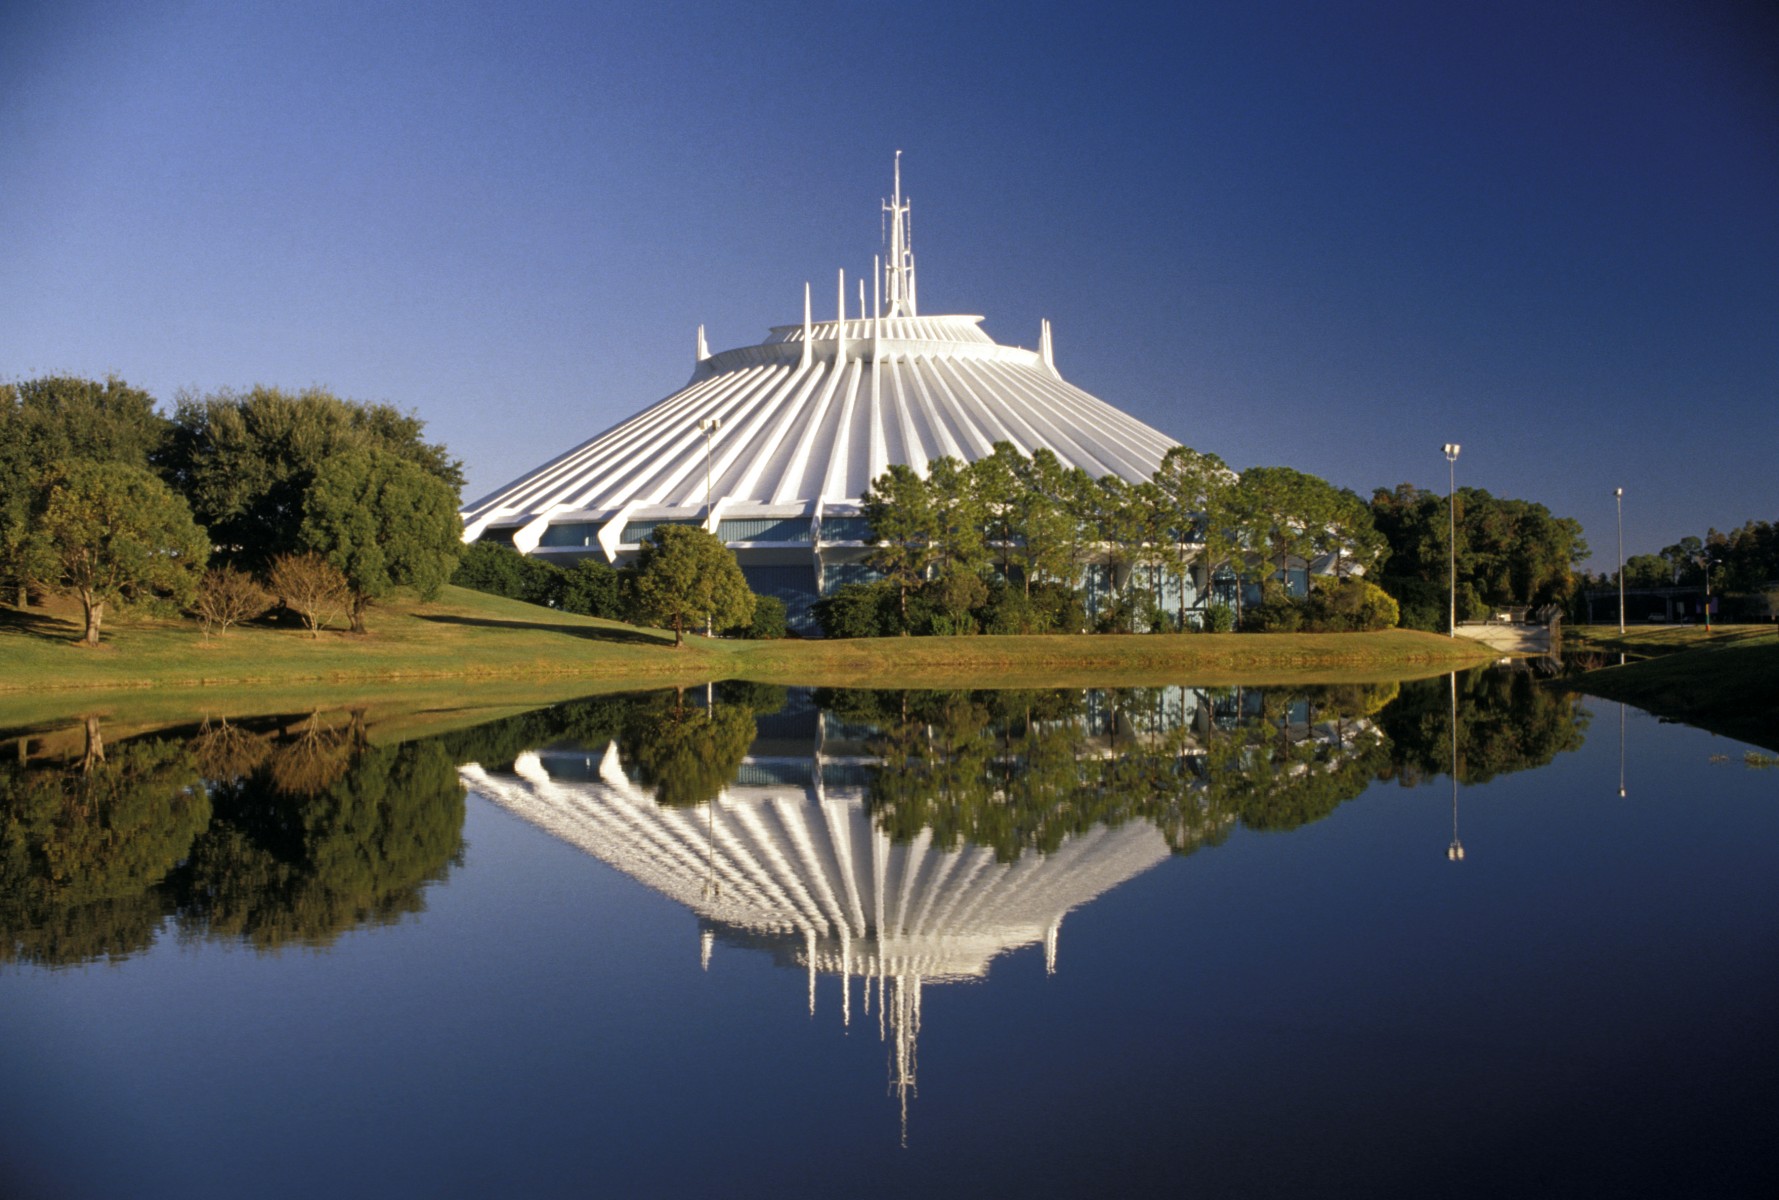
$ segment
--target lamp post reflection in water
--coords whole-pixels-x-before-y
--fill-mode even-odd
[[[1456,684],[1456,671],[1450,673],[1450,693],[1451,697],[1450,716],[1451,742],[1452,814],[1452,839],[1447,851],[1448,861],[1463,861],[1465,854],[1458,833],[1457,707]]]
[[[1619,702],[1620,716],[1619,778],[1618,795],[1621,799],[1627,796],[1625,762],[1625,703]]]

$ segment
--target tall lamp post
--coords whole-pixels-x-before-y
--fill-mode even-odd
[[[1619,631],[1622,636],[1625,632],[1625,593],[1624,560],[1622,528],[1622,498],[1625,491],[1621,486],[1614,489],[1617,511],[1619,608]]]
[[[1449,554],[1450,552],[1448,635],[1455,638],[1456,630],[1455,607],[1455,464],[1461,448],[1458,443],[1446,443],[1442,447],[1448,462]]]
[[[715,522],[712,495],[712,436],[721,426],[721,419],[717,417],[699,420],[699,429],[704,433],[706,441],[706,526],[714,536],[717,532],[717,527]],[[706,638],[713,637],[714,615],[707,612],[707,623]]]

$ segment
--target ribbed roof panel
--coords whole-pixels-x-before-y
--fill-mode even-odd
[[[1067,467],[1079,467],[1096,477],[1114,473],[1135,483],[1151,475],[1174,440],[1061,379],[1038,353],[993,343],[978,327],[978,316],[938,316],[846,321],[844,344],[835,340],[836,323],[813,324],[806,342],[802,325],[778,327],[769,342],[717,354],[700,363],[688,386],[465,508],[463,516],[473,535],[488,525],[521,525],[553,513],[609,514],[628,506],[703,510],[707,444],[699,423],[715,418],[721,423],[709,446],[712,496],[733,506],[856,502],[871,480],[894,462],[922,470],[941,455],[974,462],[1004,439],[1026,453],[1045,446]]]

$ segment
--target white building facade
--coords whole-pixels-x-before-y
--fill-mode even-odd
[[[908,202],[901,193],[898,157],[894,194],[885,204],[887,251],[852,297],[840,272],[833,320],[816,321],[807,284],[801,323],[774,327],[765,342],[711,354],[699,328],[693,376],[684,388],[465,508],[465,540],[491,539],[560,563],[595,554],[616,565],[633,558],[642,540],[660,523],[701,524],[731,546],[755,592],[784,598],[794,624],[808,625],[808,606],[820,595],[863,577],[868,545],[859,502],[869,484],[894,463],[922,472],[941,456],[973,463],[1005,440],[1026,455],[1045,447],[1066,467],[1136,483],[1150,478],[1174,440],[1064,380],[1055,366],[1049,322],[1043,322],[1036,351],[999,344],[981,330],[981,316],[920,314]]]

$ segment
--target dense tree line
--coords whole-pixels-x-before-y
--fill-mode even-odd
[[[281,559],[307,554],[326,564],[354,630],[363,631],[365,609],[396,587],[409,587],[429,598],[451,576],[460,548],[457,511],[462,470],[441,445],[424,442],[422,422],[389,406],[348,401],[317,388],[295,393],[265,387],[179,399],[171,416],[161,415],[150,395],[119,381],[51,377],[0,386],[0,581],[22,607],[36,592],[77,596],[85,613],[85,641],[97,642],[107,605],[159,602],[218,609],[207,589],[238,589],[238,575],[264,575]],[[241,618],[233,605],[223,627]]]
[[[874,545],[867,563],[879,580],[842,587],[817,605],[817,616],[830,636],[996,633],[1175,631],[1196,628],[1379,628],[1395,623],[1390,606],[1357,578],[1375,567],[1384,549],[1363,499],[1314,476],[1283,467],[1256,467],[1238,477],[1218,457],[1181,446],[1170,450],[1151,479],[1133,484],[1114,474],[1096,479],[1079,468],[1067,468],[1046,448],[1025,456],[1009,443],[999,443],[989,456],[967,465],[945,457],[931,463],[926,474],[895,464],[869,486],[861,505]],[[1269,603],[1244,614],[1243,593],[1318,560],[1327,566],[1302,597],[1276,592]]]
[[[1703,591],[1708,581],[1713,594],[1726,597],[1730,616],[1779,618],[1779,522],[1748,520],[1739,528],[1724,532],[1712,528],[1703,536],[1689,535],[1653,554],[1632,555],[1624,563],[1624,581],[1628,588],[1696,588]],[[1589,581],[1599,587],[1617,587],[1618,571],[1611,571]]]
[[[1554,516],[1542,503],[1493,496],[1484,489],[1460,488],[1453,499],[1404,483],[1393,490],[1377,489],[1370,504],[1375,527],[1387,545],[1387,558],[1378,582],[1398,603],[1404,627],[1443,631],[1450,607],[1452,524],[1456,520],[1456,605],[1458,621],[1482,620],[1497,606],[1567,604],[1578,583],[1573,568],[1590,554],[1578,521]]]

